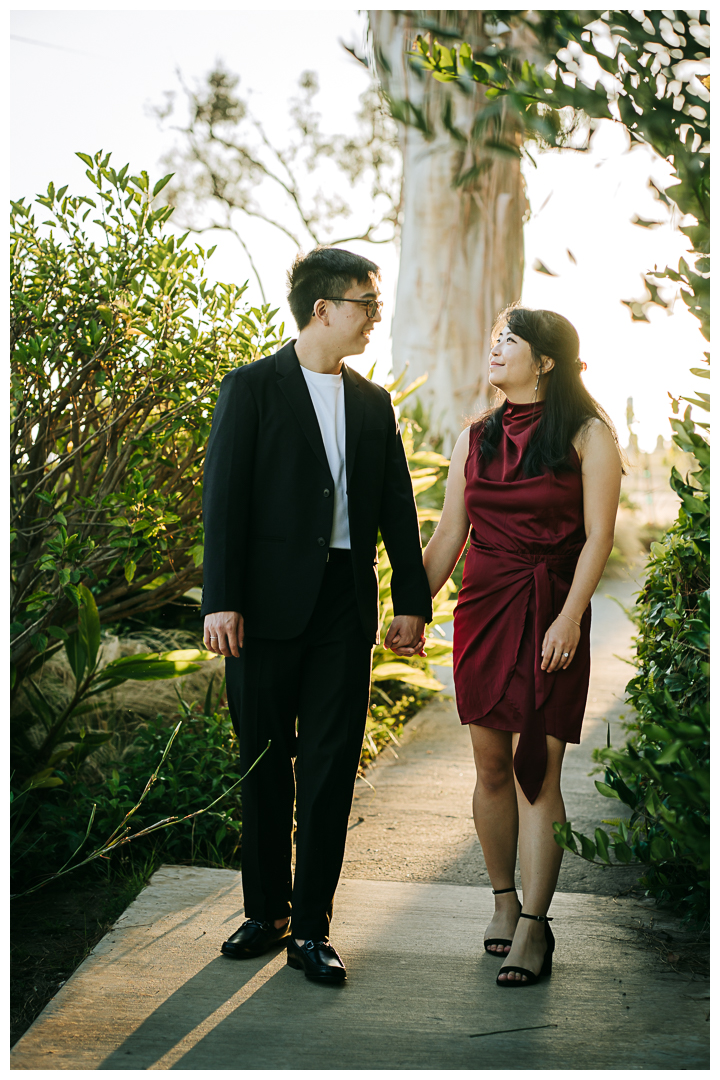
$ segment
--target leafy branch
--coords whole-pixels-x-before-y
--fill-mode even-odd
[[[248,309],[243,300],[244,286],[207,283],[206,262],[210,253],[162,230],[173,208],[156,204],[172,178],[168,174],[153,184],[145,171],[137,176],[111,166],[109,154],[82,155],[93,195],[74,196],[51,183],[37,202],[47,217],[39,223],[25,200],[14,201],[11,210],[11,650],[17,685],[52,635],[71,625],[82,605],[80,586],[92,589],[102,621],[140,614],[175,599],[200,582],[203,541],[200,511],[202,463],[219,381],[228,369],[273,351],[283,341],[283,327],[275,328],[269,305]]]
[[[248,98],[238,95],[239,77],[218,66],[199,89],[191,89],[179,75],[188,115],[187,122],[170,125],[181,137],[181,144],[166,158],[175,175],[165,195],[187,228],[198,232],[219,229],[230,232],[240,241],[264,296],[263,285],[237,221],[237,214],[265,222],[289,238],[299,249],[309,239],[314,245],[362,240],[372,243],[386,243],[398,234],[401,197],[401,171],[397,132],[381,94],[372,86],[362,95],[356,134],[322,134],[314,100],[320,88],[316,74],[308,70],[300,76],[298,96],[289,103],[290,138],[286,145],[279,145],[251,109]],[[336,222],[353,214],[345,188],[367,181],[371,184],[370,197],[384,208],[361,228],[338,237]],[[323,161],[333,163],[342,183],[328,194],[327,178],[311,192],[311,177]],[[153,110],[162,125],[175,114],[175,94],[167,93],[165,104]],[[282,210],[268,212],[267,201],[257,198],[265,190],[272,204],[280,194]]]
[[[30,894],[73,871],[78,869],[99,858],[105,858],[122,846],[165,828],[190,820],[208,812],[241,784],[270,748],[271,740],[269,740],[266,747],[244,775],[207,806],[180,817],[170,816],[132,834],[128,823],[141,806],[156,781],[173,743],[182,726],[182,719],[176,726],[154,771],[148,780],[143,791],[135,805],[128,811],[123,819],[106,841],[76,864],[72,862],[87,842],[95,816],[96,806],[93,806],[83,840],[70,858],[61,869],[41,882],[20,893],[11,895],[10,899],[16,899]]]
[[[664,191],[654,188],[658,200],[677,211],[680,231],[688,237],[696,254],[694,268],[682,259],[678,270],[655,271],[645,277],[649,300],[627,302],[634,320],[647,320],[646,309],[651,304],[668,305],[658,294],[657,281],[668,280],[680,283],[682,299],[700,322],[703,334],[708,337],[706,296],[709,292],[709,198],[710,194],[709,25],[707,12],[681,11],[561,11],[551,12],[488,13],[496,28],[495,40],[477,56],[468,42],[451,48],[429,35],[417,38],[410,55],[417,68],[431,72],[434,79],[464,86],[479,84],[485,88],[484,109],[478,114],[473,138],[479,139],[495,109],[509,108],[521,130],[521,143],[508,133],[496,150],[515,156],[527,151],[528,141],[544,146],[586,148],[592,121],[609,120],[623,124],[633,142],[649,146],[670,163],[677,181]],[[528,39],[553,59],[539,64],[528,57]],[[647,228],[659,223],[636,218],[636,224]]]

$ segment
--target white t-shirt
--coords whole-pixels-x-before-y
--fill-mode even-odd
[[[350,539],[345,462],[345,411],[342,373],[337,375],[319,373],[300,366],[310,393],[319,425],[326,454],[334,482],[334,504],[333,525],[329,547],[350,549]]]

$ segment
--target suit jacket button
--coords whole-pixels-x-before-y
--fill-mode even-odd
[[[318,538],[317,542],[320,547],[324,547],[326,542],[324,538],[320,537],[321,538]]]
[[[326,488],[325,490],[324,488],[323,495],[325,497],[329,497],[330,495],[330,490]]]

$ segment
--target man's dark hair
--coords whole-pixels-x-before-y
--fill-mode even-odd
[[[288,273],[288,302],[299,331],[303,329],[311,320],[315,303],[318,299],[330,297],[342,297],[349,289],[370,279],[371,275],[379,278],[379,266],[370,260],[346,250],[322,245],[305,255],[299,253]]]

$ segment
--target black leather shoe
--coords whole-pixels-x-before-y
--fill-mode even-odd
[[[221,945],[221,952],[228,957],[242,959],[257,957],[270,950],[278,943],[288,937],[290,932],[290,925],[289,921],[277,929],[270,923],[249,919],[229,938]]]
[[[304,971],[307,978],[312,980],[338,983],[344,981],[347,977],[347,973],[344,963],[327,939],[321,939],[316,941],[306,940],[304,944],[300,947],[292,937],[287,946],[287,962],[289,966]]]

